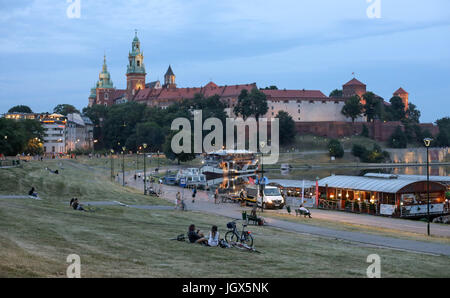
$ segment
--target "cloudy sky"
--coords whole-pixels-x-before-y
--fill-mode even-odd
[[[114,84],[118,88],[125,88],[125,74],[128,54],[136,28],[143,48],[148,81],[161,79],[170,63],[181,87],[201,86],[212,80],[218,84],[256,83],[261,87],[272,85],[288,89],[318,89],[327,94],[352,78],[352,72],[373,91],[388,100],[396,89],[402,87],[410,93],[410,99],[422,112],[422,122],[431,122],[450,114],[450,0],[317,0],[313,1],[289,0],[129,0],[81,0],[81,18],[68,18],[67,11],[71,0],[0,0],[0,113],[6,112],[14,104],[27,104],[36,112],[50,111],[59,103],[70,103],[81,109],[87,105],[90,88],[95,85],[105,52]],[[367,9],[376,1],[381,1],[381,18],[368,18]]]

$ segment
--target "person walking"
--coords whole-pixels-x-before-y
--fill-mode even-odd
[[[196,186],[194,186],[192,196],[192,203],[195,203],[195,198],[197,193],[197,189]]]

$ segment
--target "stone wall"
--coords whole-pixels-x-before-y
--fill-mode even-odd
[[[399,125],[403,130],[404,128],[401,122],[397,121],[388,122],[376,121],[368,123],[366,122],[355,122],[355,123],[340,121],[324,121],[322,122],[296,122],[296,129],[299,134],[308,134],[331,138],[338,138],[361,134],[364,125],[366,125],[369,131],[369,136],[377,141],[387,141]],[[438,127],[430,123],[420,124],[423,129],[428,129],[435,136],[438,132]]]

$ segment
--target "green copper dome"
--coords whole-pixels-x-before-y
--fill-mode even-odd
[[[102,70],[99,75],[99,80],[97,83],[97,88],[114,88],[113,83],[111,80],[111,78],[110,74],[107,69],[106,58],[106,56],[104,56],[104,61],[103,65]]]
[[[133,40],[131,52],[129,52],[129,62],[127,66],[127,74],[144,74],[146,73],[145,68],[145,66],[143,62],[143,52],[141,52],[140,46],[140,42],[137,36],[137,31],[136,34]]]
[[[92,89],[91,87],[90,94],[89,98],[94,98],[94,100],[97,96],[96,95],[96,87],[93,87]]]

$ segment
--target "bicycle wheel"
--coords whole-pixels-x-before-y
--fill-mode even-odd
[[[246,232],[243,236],[243,238],[241,242],[251,247],[253,247],[253,239],[252,235]]]
[[[233,245],[232,243],[235,242],[239,242],[239,238],[237,234],[233,231],[228,231],[225,235],[225,240],[228,244]]]

